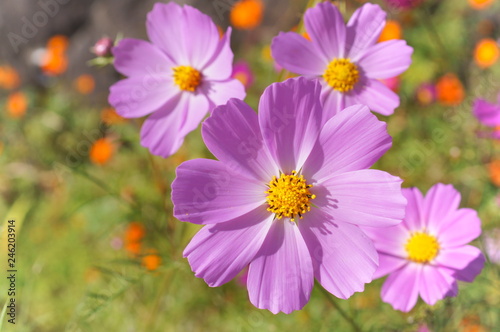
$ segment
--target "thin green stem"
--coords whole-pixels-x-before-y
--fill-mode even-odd
[[[341,308],[337,302],[332,299],[332,295],[322,287],[319,285],[317,285],[318,287],[325,296],[330,303],[339,313],[351,326],[353,330],[353,331],[360,332],[362,331],[361,327]]]

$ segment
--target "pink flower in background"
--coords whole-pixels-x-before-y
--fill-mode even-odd
[[[245,98],[244,86],[237,79],[231,79],[233,55],[229,45],[231,29],[220,39],[217,27],[208,16],[189,6],[182,6],[171,2],[167,4],[157,3],[148,15],[146,27],[150,42],[134,39],[124,39],[112,50],[115,57],[114,64],[116,70],[129,77],[114,84],[110,89],[109,101],[119,115],[128,118],[142,117],[151,114],[144,122],[141,132],[141,144],[149,149],[153,154],[166,157],[175,153],[182,144],[185,136],[197,127],[206,114],[217,105],[226,103],[229,98]]]
[[[218,160],[198,159],[185,162],[177,168],[177,176],[172,185],[172,197],[175,217],[182,221],[205,225],[193,238],[184,252],[196,276],[204,279],[210,287],[220,286],[232,279],[249,264],[247,283],[250,300],[255,306],[277,313],[281,311],[287,313],[300,309],[308,302],[315,278],[330,293],[344,299],[364,289],[364,284],[370,282],[378,263],[378,257],[371,241],[357,225],[385,227],[399,223],[404,214],[405,201],[400,188],[401,180],[385,172],[369,169],[391,146],[391,139],[386,130],[386,124],[378,120],[365,106],[359,105],[349,107],[322,125],[321,86],[317,81],[296,78],[270,85],[261,96],[258,115],[244,102],[232,98],[225,106],[219,106],[203,124],[202,133],[206,145]]]
[[[379,80],[386,86],[393,91],[397,93],[399,90],[400,85],[401,81],[398,75],[395,77],[384,79]]]
[[[114,44],[113,40],[107,37],[103,37],[96,42],[92,48],[92,52],[96,55],[100,57],[112,56],[111,55],[112,49]]]
[[[415,7],[419,5],[424,0],[385,0],[386,3],[390,6],[395,8],[404,9],[410,9]]]
[[[417,88],[415,96],[419,104],[423,106],[427,106],[435,102],[436,100],[436,96],[437,94],[435,85],[430,83],[423,83]]]
[[[239,61],[235,63],[231,77],[236,79],[240,81],[244,86],[247,89],[253,84],[254,80],[254,76],[248,63],[244,61]]]
[[[384,115],[391,115],[400,103],[399,96],[378,80],[392,78],[402,73],[410,66],[413,49],[402,40],[392,40],[376,43],[385,24],[386,13],[377,5],[367,3],[355,12],[346,26],[338,9],[331,2],[323,2],[307,10],[304,19],[306,29],[311,41],[294,32],[280,33],[272,42],[272,54],[276,61],[287,70],[311,78],[319,78],[322,85],[322,100],[325,110],[324,121],[346,107],[357,104],[364,104],[374,111]]]
[[[482,124],[487,126],[494,127],[500,126],[500,94],[499,97],[498,104],[491,103],[481,98],[476,99],[474,103],[473,110],[474,115]]]
[[[486,232],[485,231],[484,239],[485,251],[487,255],[491,262],[498,264],[500,264],[500,228],[496,228]]]
[[[433,305],[439,300],[447,296],[455,296],[458,291],[457,280],[472,282],[481,271],[485,260],[483,255],[479,249],[467,244],[479,236],[481,232],[480,223],[476,211],[466,208],[459,209],[460,199],[460,193],[450,185],[437,184],[430,189],[425,198],[417,188],[403,189],[403,193],[408,201],[405,218],[402,223],[396,226],[382,229],[368,228],[363,228],[373,240],[380,256],[380,266],[375,274],[376,278],[389,274],[382,288],[382,301],[389,303],[396,309],[406,312],[412,309],[416,303],[419,295],[428,305]]]

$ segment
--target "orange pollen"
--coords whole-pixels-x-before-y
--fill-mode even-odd
[[[197,70],[190,66],[179,66],[173,68],[173,72],[174,83],[182,90],[187,91],[194,92],[201,83],[202,77],[201,73]]]
[[[268,210],[276,215],[276,219],[280,219],[283,217],[290,218],[291,221],[295,221],[295,215],[302,219],[304,214],[310,210],[309,200],[316,198],[309,190],[312,186],[307,184],[302,174],[298,177],[296,171],[292,171],[291,175],[287,175],[282,173],[279,178],[273,175],[273,179],[268,184],[269,189],[265,192],[267,196],[266,200],[268,204]]]

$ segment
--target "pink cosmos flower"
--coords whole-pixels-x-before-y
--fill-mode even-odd
[[[202,134],[206,145],[218,160],[198,159],[185,162],[178,167],[177,176],[172,185],[172,196],[175,217],[183,221],[205,225],[193,238],[184,252],[196,276],[204,279],[210,287],[219,286],[231,280],[245,267],[249,265],[247,285],[250,300],[255,306],[277,313],[281,311],[287,313],[300,309],[308,302],[315,277],[324,288],[337,297],[345,299],[364,288],[364,284],[371,281],[378,262],[375,247],[357,225],[384,227],[398,224],[404,215],[405,200],[400,189],[401,180],[385,172],[367,169],[391,147],[391,137],[387,134],[386,125],[375,117],[365,105],[351,106],[322,125],[321,87],[319,83],[301,77],[273,84],[265,90],[260,100],[258,115],[244,102],[232,98],[225,106],[218,106],[202,126]]]
[[[403,193],[408,201],[405,218],[401,224],[381,230],[372,228],[363,228],[373,240],[380,256],[380,265],[375,275],[375,279],[390,274],[382,288],[381,294],[383,301],[389,303],[396,309],[406,312],[412,309],[416,303],[419,295],[428,305],[433,305],[439,300],[447,296],[454,296],[458,293],[457,280],[472,282],[482,269],[485,259],[479,249],[467,244],[479,236],[481,232],[480,223],[476,211],[466,208],[458,209],[461,194],[450,185],[437,184],[430,189],[425,198],[417,188],[403,189]]]
[[[244,86],[237,80],[231,78],[233,55],[229,45],[231,29],[220,39],[217,27],[208,16],[189,6],[182,6],[171,2],[167,4],[157,3],[148,15],[146,27],[150,42],[134,39],[124,39],[112,50],[115,57],[114,64],[116,70],[129,77],[114,84],[110,89],[109,102],[121,116],[128,118],[141,117],[152,113],[144,122],[141,132],[141,144],[154,154],[166,157],[176,152],[183,142],[185,136],[197,127],[206,114],[217,105],[226,103],[229,98],[245,98]]]
[[[251,87],[254,81],[254,76],[251,69],[250,65],[245,61],[239,61],[235,63],[231,77],[236,79],[240,81],[244,86],[247,89]]]
[[[419,5],[424,0],[385,0],[386,3],[390,6],[395,8],[404,9],[408,9],[413,8]]]
[[[484,125],[491,127],[495,127],[500,126],[500,94],[498,97],[498,104],[491,103],[481,98],[477,98],[474,103],[473,108],[473,113],[476,118]]]
[[[349,106],[356,104],[365,104],[372,110],[385,115],[391,115],[400,102],[398,95],[378,80],[398,76],[410,66],[413,49],[402,40],[393,40],[377,43],[380,34],[385,25],[386,14],[379,6],[368,3],[364,5],[355,12],[346,26],[338,9],[331,2],[323,2],[306,11],[304,18],[305,26],[311,41],[294,32],[281,33],[272,40],[272,54],[276,61],[287,70],[311,78],[319,78],[322,85],[322,98],[328,117]]]

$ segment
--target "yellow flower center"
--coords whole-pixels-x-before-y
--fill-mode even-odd
[[[174,75],[173,73],[174,82],[181,90],[194,92],[201,82],[202,76],[200,72],[190,66],[178,66],[178,67],[173,68]]]
[[[307,184],[303,176],[304,175],[297,176],[296,171],[292,171],[292,175],[281,174],[279,178],[273,175],[273,179],[268,184],[269,189],[264,193],[268,194],[266,200],[269,206],[267,210],[275,214],[277,219],[281,219],[283,217],[290,218],[291,221],[295,221],[295,216],[299,216],[300,220],[303,218],[303,214],[310,210],[309,201],[317,196],[311,194],[309,190],[312,186]]]
[[[408,259],[418,263],[428,263],[434,259],[437,255],[440,249],[439,244],[435,236],[430,235],[423,232],[415,232],[410,238],[407,242],[405,246],[408,255]]]
[[[341,92],[347,92],[353,89],[355,85],[359,80],[359,72],[357,66],[348,59],[343,58],[339,59],[335,58],[329,64],[323,76],[324,80],[334,89]]]

